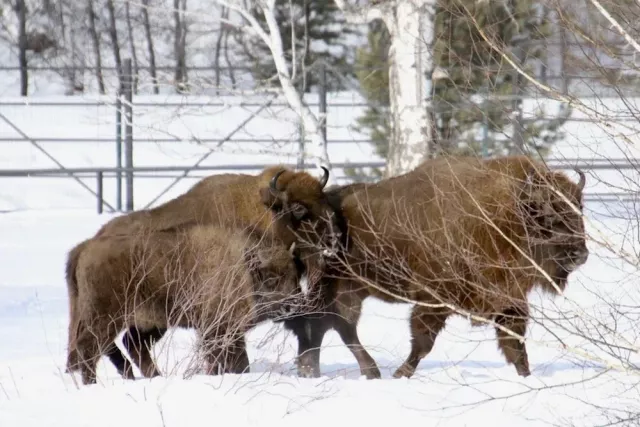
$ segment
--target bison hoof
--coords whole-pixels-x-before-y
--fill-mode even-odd
[[[367,368],[363,370],[362,370],[361,374],[365,376],[367,380],[376,379],[381,379],[381,374],[380,370],[376,367],[370,367],[372,368]]]
[[[409,378],[414,374],[415,370],[405,365],[402,365],[401,367],[397,369],[395,373],[393,374],[393,378],[398,379],[404,377]]]
[[[518,375],[525,378],[531,375],[529,368],[516,368],[517,370]]]
[[[311,366],[306,365],[302,365],[298,367],[298,376],[304,378],[316,378],[320,377],[320,374],[319,369],[317,369]]]

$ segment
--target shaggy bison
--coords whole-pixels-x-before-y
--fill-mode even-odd
[[[335,301],[335,281],[330,272],[323,277],[322,292],[319,296],[320,300],[315,300],[315,310],[278,319],[274,319],[275,322],[282,322],[285,328],[292,331],[298,340],[298,356],[297,360],[298,374],[303,377],[316,377],[320,375],[320,346],[325,333],[330,329],[335,329],[344,343],[352,352],[360,364],[361,368],[361,373],[370,379],[381,377],[380,372],[373,359],[364,348],[360,342],[357,332],[357,324],[350,323],[338,314]],[[154,376],[159,374],[151,360],[148,349],[166,333],[166,329],[156,328],[141,330],[131,327],[123,337],[123,345],[133,358],[140,361],[140,368],[145,376]],[[334,186],[324,191],[331,207],[336,210],[337,227],[341,230],[346,231],[346,225],[343,218],[340,214],[341,201],[346,195],[363,188],[366,184],[357,183],[344,186]],[[109,357],[122,375],[125,371],[128,377],[132,377],[129,363],[115,347]]]
[[[114,340],[120,331],[134,325],[142,329],[177,327],[193,327],[198,331],[210,369],[231,360],[238,373],[249,367],[244,346],[244,333],[258,323],[277,316],[289,314],[298,309],[303,297],[299,290],[299,282],[302,272],[293,255],[281,243],[246,232],[207,225],[195,225],[174,230],[158,231],[139,236],[100,236],[91,240],[79,255],[75,272],[78,290],[76,304],[75,345],[84,384],[95,383],[95,367],[102,353],[115,345]]]
[[[393,377],[412,376],[420,360],[430,352],[438,335],[449,316],[456,313],[476,316],[473,324],[483,323],[480,318],[495,322],[498,344],[509,364],[514,364],[519,376],[530,375],[525,343],[516,338],[525,334],[528,317],[527,294],[537,286],[553,294],[563,291],[570,273],[586,262],[588,255],[581,212],[585,176],[581,171],[579,184],[572,183],[565,174],[549,170],[546,166],[525,156],[511,156],[489,160],[461,157],[444,157],[427,161],[409,173],[361,187],[343,197],[340,211],[348,225],[348,238],[334,286],[335,299],[332,310],[355,330],[359,318],[363,298],[373,296],[388,302],[416,302],[411,315],[411,353]],[[330,324],[327,320],[313,321],[306,315],[297,320],[297,329],[306,329],[317,347]],[[362,369],[378,369],[366,352],[354,352]],[[514,332],[517,337],[505,332],[502,327]]]
[[[196,184],[186,193],[156,208],[127,214],[111,220],[100,229],[95,236],[136,236],[187,224],[209,224],[238,229],[251,228],[275,236],[287,247],[298,241],[299,256],[303,261],[309,285],[313,288],[323,273],[327,248],[334,249],[339,245],[341,234],[338,221],[323,191],[328,178],[328,169],[320,181],[305,172],[296,172],[277,166],[268,168],[256,176],[240,174],[224,174],[208,177]],[[73,340],[73,328],[77,287],[74,278],[78,257],[93,238],[80,243],[69,252],[66,268],[70,315],[69,343]],[[125,336],[124,344],[129,351],[146,353],[150,342],[161,337],[165,331],[161,329],[149,329],[141,332],[132,327]],[[131,366],[117,347],[113,347],[107,354],[124,377]],[[76,363],[76,353],[70,348],[67,360],[68,372]],[[157,368],[152,364],[141,369],[148,374],[157,374]],[[150,356],[144,356],[143,360],[150,360]]]

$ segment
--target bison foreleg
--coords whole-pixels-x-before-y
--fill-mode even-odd
[[[315,378],[320,376],[320,348],[325,334],[332,326],[328,315],[313,316],[315,317],[302,316],[298,316],[284,320],[285,328],[292,331],[298,340],[298,353],[296,361],[298,376],[306,378]]]
[[[133,372],[132,364],[126,358],[114,342],[108,349],[105,354],[116,368],[119,374],[125,379],[135,379]]]
[[[381,378],[381,373],[375,361],[362,345],[359,340],[357,332],[357,323],[353,323],[339,316],[336,316],[334,322],[334,327],[342,340],[352,353],[356,359],[360,367],[361,375],[364,375],[368,379],[377,379]]]
[[[99,360],[104,351],[115,344],[113,342],[117,334],[116,330],[110,326],[108,319],[95,319],[90,328],[84,320],[79,322],[76,339],[76,345],[83,384],[96,384],[96,367]]]
[[[446,320],[451,313],[449,309],[443,307],[433,308],[422,305],[415,305],[412,311],[411,318],[411,332],[412,336],[411,347],[411,351],[408,357],[401,367],[394,373],[393,378],[407,377],[411,377],[415,372],[419,363],[432,349],[439,333],[445,326]]]
[[[517,371],[518,375],[525,377],[529,376],[530,372],[528,358],[525,343],[519,341],[519,339],[496,327],[496,332],[499,346],[509,364],[513,364]],[[519,336],[525,336],[528,318],[528,311],[526,307],[516,307],[505,310],[501,315],[496,316],[495,322],[508,329]]]

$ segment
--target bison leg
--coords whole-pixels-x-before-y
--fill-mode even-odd
[[[243,335],[237,339],[222,352],[222,358],[217,359],[222,363],[222,373],[230,373],[241,374],[249,371],[250,362],[246,350],[246,343],[244,335]]]
[[[498,345],[505,357],[508,363],[515,366],[518,375],[525,377],[530,375],[529,363],[525,343],[496,327],[496,332],[498,341]],[[518,335],[524,337],[526,331],[528,316],[528,310],[524,307],[515,307],[506,310],[495,318],[496,323],[508,329]]]
[[[75,311],[75,301],[69,301],[70,307],[70,315],[68,333],[68,347],[66,366],[65,372],[70,373],[79,369],[79,358],[76,346],[77,336],[78,322],[76,318]]]
[[[320,367],[320,351],[323,338],[325,334],[332,326],[330,317],[327,315],[322,317],[297,316],[284,321],[285,328],[292,331],[297,338],[298,342],[298,353],[296,361],[298,376],[306,378],[315,378],[321,376]]]
[[[207,364],[206,371],[207,375],[216,375],[219,373],[231,373],[240,374],[249,371],[249,362],[244,335],[232,339],[230,343],[221,348],[219,346],[219,339],[215,339],[208,340],[203,337],[202,344],[205,349],[205,360]]]
[[[369,379],[381,378],[381,373],[375,361],[362,345],[358,338],[357,327],[361,314],[363,300],[369,296],[369,292],[358,283],[350,281],[343,281],[340,286],[335,304],[334,328],[338,333],[341,339],[357,360],[362,375]]]
[[[161,375],[151,355],[150,350],[154,343],[160,340],[166,332],[167,328],[153,328],[141,331],[132,325],[123,337],[123,344],[131,356],[133,361],[137,363],[140,370],[145,377],[150,378]],[[127,361],[126,366],[128,370],[132,369],[131,364]],[[118,351],[119,355],[124,358],[121,352]]]
[[[421,305],[415,305],[412,311],[411,318],[411,332],[412,336],[411,347],[411,351],[408,357],[401,367],[397,369],[393,376],[394,378],[407,377],[411,377],[415,372],[419,363],[432,349],[438,334],[445,326],[446,320],[451,313],[450,309],[444,308],[434,308]]]
[[[104,319],[100,320],[96,319],[96,321],[92,322],[90,328],[84,321],[80,321],[80,325],[77,332],[76,343],[83,384],[96,384],[96,366],[103,352],[113,346],[118,331],[108,319]]]
[[[116,368],[121,377],[125,379],[135,379],[133,372],[132,364],[130,362],[124,355],[117,346],[114,342],[105,353],[105,354]]]
[[[342,340],[352,353],[359,364],[361,375],[364,375],[368,379],[377,379],[381,378],[381,373],[375,361],[362,345],[359,340],[357,332],[357,323],[352,323],[345,319],[337,315],[334,321],[334,327]]]

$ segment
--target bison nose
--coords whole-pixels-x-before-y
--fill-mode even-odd
[[[580,266],[586,263],[588,259],[589,255],[589,252],[586,246],[584,247],[576,250],[571,253],[570,256],[573,262],[576,266]]]

